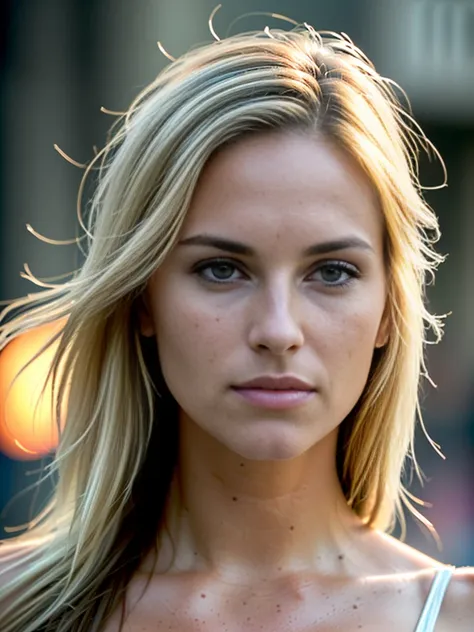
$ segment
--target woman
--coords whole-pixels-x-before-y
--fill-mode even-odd
[[[131,106],[120,128],[101,157],[101,178],[92,204],[89,226],[90,248],[83,268],[72,281],[20,303],[30,309],[2,326],[3,345],[24,330],[65,318],[55,362],[58,412],[67,395],[68,411],[55,462],[59,482],[49,516],[15,542],[4,543],[1,632],[157,630],[357,630],[412,631],[472,629],[474,585],[472,570],[447,567],[387,535],[403,504],[415,512],[400,482],[401,467],[412,448],[426,326],[441,336],[440,320],[428,312],[423,301],[426,280],[442,259],[431,247],[439,235],[436,217],[422,199],[416,173],[417,142],[428,143],[401,108],[390,86],[351,42],[334,34],[321,35],[306,25],[287,32],[280,30],[242,34],[194,50],[168,66]]]

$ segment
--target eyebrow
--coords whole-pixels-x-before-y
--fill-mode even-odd
[[[209,246],[224,251],[245,256],[256,256],[256,251],[252,247],[244,243],[213,235],[207,234],[198,234],[179,241],[177,245],[188,245]],[[372,247],[367,241],[355,236],[348,236],[341,239],[318,243],[308,247],[302,252],[303,257],[307,257],[355,248],[365,250],[373,251]]]

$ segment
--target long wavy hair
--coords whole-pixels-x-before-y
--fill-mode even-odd
[[[28,550],[2,597],[9,602],[0,611],[1,632],[99,632],[113,611],[124,604],[125,589],[144,557],[156,548],[157,534],[162,529],[164,507],[178,455],[177,406],[162,380],[156,348],[141,336],[137,319],[138,303],[149,279],[175,245],[203,166],[216,150],[246,135],[273,130],[299,130],[328,137],[360,165],[376,192],[384,221],[390,334],[387,344],[375,352],[367,384],[353,412],[341,423],[337,453],[338,474],[348,505],[370,527],[389,531],[405,506],[418,513],[401,482],[406,457],[413,455],[414,428],[421,419],[419,404],[420,378],[426,374],[424,351],[429,328],[438,342],[442,334],[441,317],[430,314],[425,305],[426,284],[443,258],[433,250],[440,233],[436,217],[423,198],[418,172],[419,149],[437,153],[413,118],[396,85],[379,75],[364,54],[345,36],[317,31],[305,24],[288,31],[281,29],[247,32],[201,46],[173,61],[141,92],[118,122],[108,143],[88,167],[85,177],[97,166],[100,175],[84,223],[88,247],[85,263],[72,279],[15,302],[4,313],[0,336],[1,347],[28,330],[56,321],[64,324],[50,342],[59,345],[53,362],[55,422],[63,428],[50,474],[57,479],[53,500],[41,517],[24,533],[3,543],[4,560],[20,547]],[[62,423],[59,416],[67,397],[67,419]]]

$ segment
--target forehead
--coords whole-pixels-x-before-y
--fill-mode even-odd
[[[274,132],[247,137],[217,152],[206,165],[198,182],[182,232],[183,239],[198,232],[218,233],[230,237],[238,237],[256,245],[263,237],[267,240],[278,233],[279,239],[293,240],[297,238],[300,247],[302,241],[314,242],[315,238],[330,239],[351,233],[370,239],[376,247],[381,242],[383,221],[373,186],[353,159],[331,142],[319,136],[293,132]]]

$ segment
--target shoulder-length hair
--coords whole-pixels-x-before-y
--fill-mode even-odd
[[[424,302],[426,281],[443,258],[432,249],[440,234],[436,217],[422,198],[416,159],[420,148],[434,149],[401,104],[392,83],[379,75],[367,57],[345,36],[318,32],[306,25],[288,32],[283,30],[244,33],[194,49],[168,65],[132,103],[106,147],[89,166],[88,172],[99,165],[100,177],[92,200],[86,229],[89,247],[84,265],[72,280],[14,303],[24,311],[1,326],[1,345],[25,331],[64,318],[65,325],[53,340],[59,344],[52,369],[55,379],[56,422],[67,394],[67,417],[52,468],[58,480],[53,501],[41,521],[15,540],[36,543],[30,561],[4,594],[12,598],[0,615],[2,632],[49,630],[57,632],[99,631],[110,614],[122,603],[127,585],[144,556],[154,548],[177,455],[177,406],[162,381],[156,352],[140,335],[137,316],[138,303],[149,279],[175,244],[202,169],[215,150],[246,135],[272,130],[302,130],[329,138],[358,163],[373,186],[384,221],[390,335],[387,344],[375,353],[366,387],[354,410],[341,424],[337,453],[337,469],[347,503],[368,526],[388,530],[404,504],[416,512],[400,480],[406,456],[413,455],[414,430],[419,414],[419,381],[426,372],[424,356],[425,333],[431,327],[438,341],[442,335],[441,319],[429,313]]]

